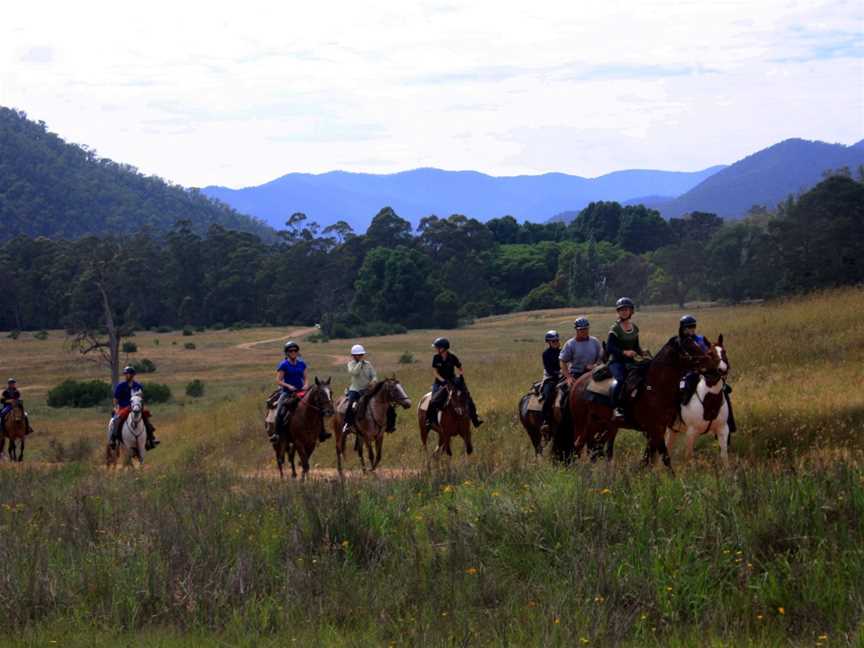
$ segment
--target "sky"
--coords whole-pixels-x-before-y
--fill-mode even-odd
[[[187,186],[254,186],[290,172],[358,171],[383,173],[430,166],[507,175],[565,172],[590,177],[627,168],[695,170],[735,160],[791,136],[850,144],[864,138],[864,1],[796,1],[575,0],[513,3],[486,0],[246,2],[50,2],[30,0],[4,6],[0,23],[0,105],[21,109],[69,141],[85,144],[104,156]]]

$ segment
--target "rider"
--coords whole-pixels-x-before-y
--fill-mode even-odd
[[[678,334],[680,338],[689,337],[706,353],[709,349],[709,344],[704,336],[696,334],[697,321],[694,316],[687,314],[680,319]],[[692,371],[687,373],[682,381],[682,404],[686,406],[694,393],[700,378],[699,372]],[[724,392],[728,409],[728,414],[727,423],[730,433],[735,431],[737,428],[735,424],[730,397],[731,392],[731,388],[724,380]]]
[[[619,421],[624,419],[624,413],[621,403],[621,397],[624,387],[627,371],[635,365],[637,357],[643,355],[639,340],[639,329],[631,320],[635,307],[634,302],[625,296],[616,301],[617,320],[610,330],[607,340],[607,349],[609,356],[608,366],[615,379],[612,395],[612,400],[614,407],[614,418]]]
[[[276,405],[277,414],[283,406],[288,408],[289,412],[293,412],[300,400],[298,393],[307,390],[307,365],[299,355],[300,347],[295,341],[288,341],[284,346],[285,359],[279,364],[276,371],[277,377],[276,383],[281,387],[282,391]],[[331,434],[327,433],[322,426],[319,436],[320,442],[330,438]],[[269,440],[276,442],[279,436],[275,429]]]
[[[7,387],[0,396],[0,405],[2,405],[2,409],[0,409],[0,430],[3,430],[3,423],[7,414],[10,412],[17,402],[21,400],[21,395],[17,387],[17,382],[14,378],[10,378],[7,382]],[[25,413],[26,430],[25,434],[30,435],[33,431],[29,421],[29,416]]]
[[[128,366],[123,369],[124,380],[118,383],[114,390],[113,402],[114,406],[114,414],[109,442],[114,448],[120,440],[123,425],[131,410],[131,399],[134,392],[143,392],[143,386],[135,380],[136,371],[133,366]],[[146,449],[151,450],[161,442],[155,438],[155,428],[150,421],[150,410],[144,409],[142,413],[147,436]]]
[[[580,317],[574,321],[575,336],[565,343],[559,357],[560,368],[570,384],[586,372],[595,368],[602,360],[603,351],[601,342],[595,337],[590,335],[590,324],[588,318]]]
[[[552,422],[556,388],[561,378],[561,367],[559,363],[560,345],[560,336],[556,330],[549,330],[544,337],[547,347],[542,354],[542,360],[544,371],[541,391],[542,397],[542,421],[541,432],[547,433]]]
[[[347,363],[347,368],[351,381],[347,393],[348,407],[346,411],[345,424],[342,431],[346,432],[355,425],[356,415],[354,405],[367,391],[369,385],[377,381],[377,374],[373,365],[365,358],[366,354],[365,348],[359,344],[354,344],[351,349],[352,360]],[[386,432],[394,432],[396,415],[394,407],[389,406],[387,412]]]
[[[434,381],[432,387],[432,394],[426,415],[427,427],[437,423],[437,414],[446,401],[446,391],[442,389],[447,383],[456,383],[458,374],[458,380],[468,396],[470,418],[475,427],[480,427],[484,422],[479,419],[473,399],[468,391],[464,379],[464,374],[461,363],[457,356],[449,352],[450,344],[448,338],[438,337],[433,344],[436,351],[432,364]]]

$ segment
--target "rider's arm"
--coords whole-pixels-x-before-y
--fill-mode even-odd
[[[362,368],[362,363],[354,360],[350,360],[347,365],[347,371],[351,377],[357,377],[361,374]]]
[[[377,382],[378,380],[377,372],[372,364],[366,361],[364,361],[368,367],[371,375],[370,374],[371,381]]]
[[[289,384],[284,381],[285,373],[281,370],[277,370],[277,385],[286,389],[290,391],[296,391],[295,387]]]
[[[618,343],[618,338],[611,330],[607,339],[607,351],[611,362],[620,362],[622,353]]]
[[[303,388],[305,391],[308,387],[307,373],[308,369],[304,368],[303,377]]]

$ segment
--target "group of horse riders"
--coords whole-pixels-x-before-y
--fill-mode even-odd
[[[428,426],[432,427],[437,419],[437,414],[446,402],[446,392],[443,388],[449,384],[459,385],[468,395],[469,417],[476,428],[483,424],[477,413],[476,406],[468,391],[461,362],[457,356],[450,351],[450,341],[440,336],[432,343],[435,351],[432,361],[433,380],[431,397],[426,415]],[[295,341],[288,341],[284,347],[285,357],[276,370],[276,381],[280,389],[278,395],[274,395],[277,416],[287,413],[285,429],[290,425],[290,416],[308,387],[307,376],[307,366],[300,355],[300,347]],[[365,397],[369,392],[369,387],[377,382],[378,378],[375,368],[367,358],[366,350],[361,344],[355,344],[351,349],[351,359],[346,366],[350,384],[346,393],[347,407],[343,432],[349,432],[356,423],[358,410],[363,407]],[[396,430],[396,411],[392,405],[387,408],[385,431],[391,433]],[[321,442],[327,440],[331,435],[322,427],[318,437]],[[280,437],[274,426],[271,430],[270,442],[276,443]]]
[[[541,391],[543,432],[547,434],[553,422],[556,389],[561,390],[565,397],[568,389],[578,378],[598,367],[604,360],[604,349],[600,341],[590,334],[590,324],[588,318],[580,317],[574,322],[575,334],[561,349],[559,332],[552,330],[548,331],[545,336],[547,347],[542,354],[543,376]],[[613,420],[621,422],[625,417],[622,405],[622,396],[627,374],[642,361],[645,355],[639,340],[639,328],[632,320],[636,305],[630,298],[622,297],[616,301],[617,320],[610,329],[606,341],[607,366],[614,380],[611,398],[613,409]],[[688,313],[679,320],[678,337],[692,339],[704,352],[709,348],[704,337],[696,333],[697,319]],[[700,376],[696,371],[685,374],[681,382],[681,403],[685,406],[694,392]],[[728,408],[728,423],[730,432],[736,431],[730,398],[731,388],[725,384],[724,393]]]

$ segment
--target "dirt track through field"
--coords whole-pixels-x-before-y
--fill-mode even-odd
[[[235,346],[235,348],[246,350],[252,350],[256,347],[262,345],[299,338],[315,332],[319,329],[315,327],[306,327],[289,332],[287,335],[278,337],[242,343]],[[332,366],[341,366],[347,364],[350,359],[348,355],[342,355],[326,354],[326,357],[330,358]]]
[[[344,470],[345,479],[352,480],[368,479],[373,480],[398,480],[417,476],[421,474],[421,470],[408,468],[379,468],[374,472],[363,473],[360,469]],[[336,468],[316,468],[310,470],[307,480],[312,481],[339,481],[339,476]],[[280,475],[276,467],[268,467],[244,473],[244,477],[255,479],[278,480]],[[290,466],[286,464],[285,471],[286,482],[291,480]],[[300,469],[298,464],[298,482],[300,478]]]

